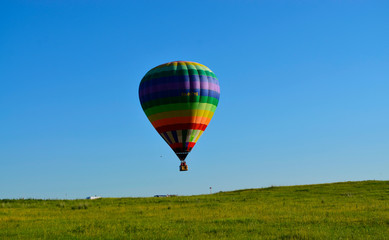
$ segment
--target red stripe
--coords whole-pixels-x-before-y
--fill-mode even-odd
[[[174,143],[169,145],[172,149],[183,148],[183,143]]]
[[[194,142],[189,142],[188,145],[189,148],[193,148],[196,143]]]
[[[174,150],[182,149],[180,150],[183,151],[184,151],[183,146],[184,146],[183,143],[175,143],[168,145]],[[189,151],[194,147],[196,143],[194,142],[190,142],[188,144],[188,148],[184,150],[186,151]]]
[[[204,131],[206,129],[207,125],[205,124],[198,124],[188,123],[184,124],[178,124],[162,126],[155,129],[160,133],[171,131],[184,130],[192,129],[195,130],[200,130]]]

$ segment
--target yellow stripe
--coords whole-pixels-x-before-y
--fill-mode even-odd
[[[216,109],[216,107],[208,106],[207,105],[205,110],[208,112],[204,112],[204,117],[206,117],[211,116],[210,117],[211,119]],[[211,111],[212,111],[212,115],[210,116],[209,113]]]
[[[201,131],[200,129],[200,132],[196,138],[195,138],[194,142],[197,143],[198,140],[203,133],[205,131]]]
[[[193,116],[208,116],[206,117],[211,118],[213,117],[213,113],[212,111],[204,110],[181,110],[177,111],[171,111],[153,114],[154,115],[149,115],[148,118],[151,121],[149,122],[154,122],[154,121],[166,118],[178,117]]]
[[[148,108],[144,111],[146,115],[150,115],[154,113],[158,113],[170,111],[175,110],[192,110],[197,109],[202,110],[215,111],[217,106],[211,103],[200,103],[196,102],[198,103],[178,103],[166,104]]]

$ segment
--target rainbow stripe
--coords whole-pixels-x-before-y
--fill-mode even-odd
[[[213,116],[219,101],[220,92],[220,88],[218,80],[213,72],[205,66],[198,63],[185,61],[175,61],[157,66],[146,73],[141,82],[139,88],[139,96],[142,107],[146,115],[154,127],[162,137],[169,145],[181,160],[185,160],[188,154],[192,149],[208,125]]]

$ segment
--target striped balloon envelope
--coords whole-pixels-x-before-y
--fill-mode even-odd
[[[157,131],[161,136],[173,150],[181,161],[185,160],[188,154],[193,148],[212,118],[219,101],[220,89],[218,80],[213,72],[207,67],[199,63],[184,61],[175,61],[160,65],[148,71],[141,81],[139,88],[139,96],[142,107],[147,117]]]

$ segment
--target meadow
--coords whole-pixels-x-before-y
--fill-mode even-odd
[[[0,200],[0,239],[365,239],[389,239],[389,181],[363,181],[312,185],[275,187],[222,192],[208,195],[182,196],[163,198],[106,198],[95,200],[70,200],[6,199]]]

